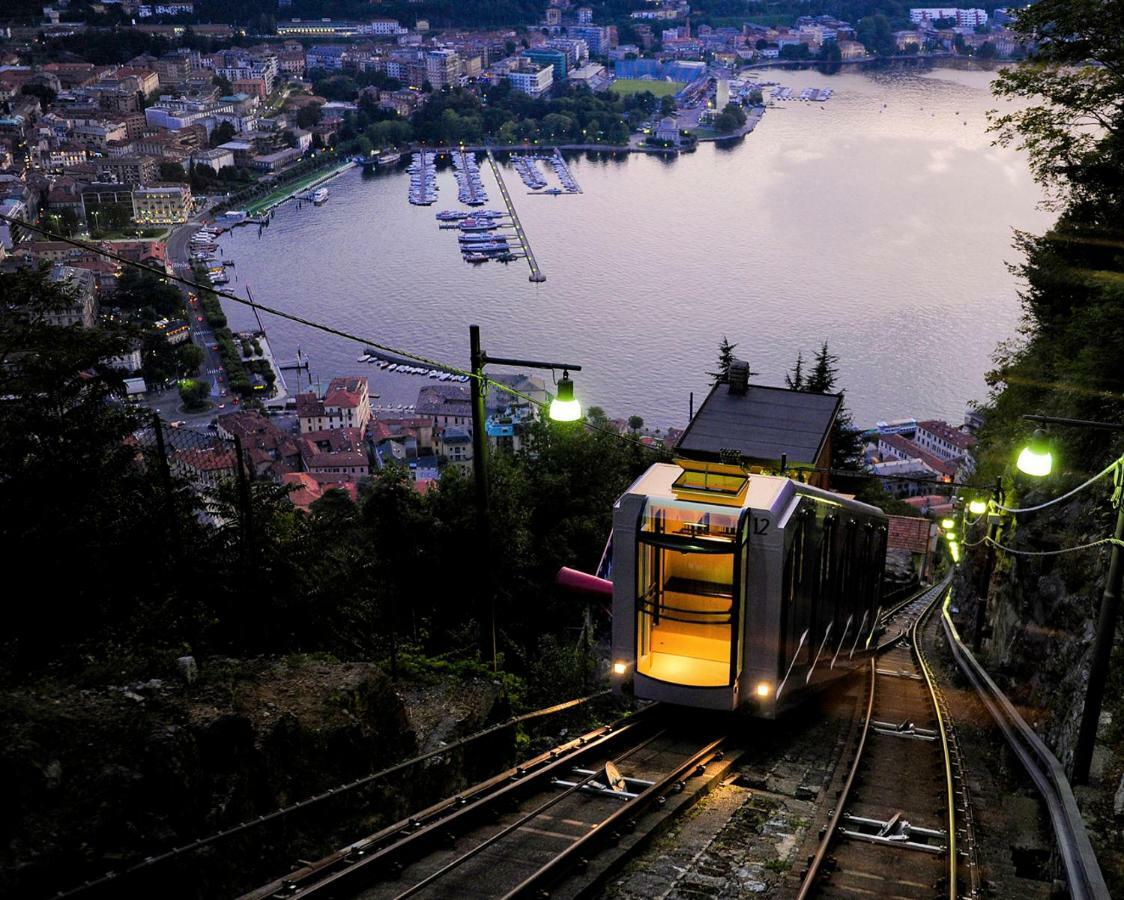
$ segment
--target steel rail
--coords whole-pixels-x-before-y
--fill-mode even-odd
[[[871,660],[869,694],[862,729],[854,758],[824,834],[804,876],[796,900],[807,900],[815,893],[819,875],[841,821],[849,796],[862,761],[872,720],[877,674],[876,656],[906,635],[905,631],[879,646]],[[957,900],[957,891],[954,817],[955,813],[951,776],[951,761],[944,729],[944,723],[931,682],[926,674],[926,680],[937,716],[942,738],[950,821],[948,850],[952,875],[949,885],[949,900]],[[929,592],[934,595],[925,608],[915,619],[909,631],[915,649],[921,659],[916,638],[920,622],[931,614],[952,575],[948,575],[940,584],[925,589],[910,597],[884,616],[883,622],[910,604],[919,601]]]
[[[948,729],[951,725],[944,715],[931,669],[925,658],[920,639],[920,629],[931,616],[941,595],[939,590],[931,604],[916,619],[911,630],[911,641],[929,692],[937,719],[945,771],[948,841],[948,900],[958,900],[958,859],[956,845],[955,797],[953,767],[948,738]],[[950,575],[942,584],[949,582]]]
[[[443,877],[480,853],[489,848],[535,819],[568,797],[578,792],[602,774],[596,771],[552,797],[485,840],[396,896],[395,900],[404,900]],[[643,749],[657,739],[666,734],[667,730],[663,729],[613,759],[614,763],[619,763]]]
[[[367,837],[354,842],[318,861],[243,895],[240,900],[260,900],[283,888],[290,891],[293,897],[311,896],[354,879],[362,872],[414,845],[434,838],[439,830],[444,834],[450,824],[479,814],[486,808],[515,793],[527,790],[531,784],[561,767],[568,766],[602,746],[622,739],[635,729],[649,725],[648,720],[660,706],[654,704],[633,715],[569,741],[489,779],[453,798],[448,798]],[[312,878],[319,879],[302,887],[300,881]]]
[[[533,893],[537,896],[544,896],[546,884],[563,877],[561,870],[580,859],[580,852],[587,850],[607,833],[612,834],[613,827],[633,819],[638,811],[658,798],[662,797],[684,778],[687,773],[697,770],[721,752],[724,744],[730,740],[729,736],[722,736],[707,743],[664,777],[646,789],[635,799],[622,804],[608,817],[545,864],[504,896],[504,900],[513,900]]]
[[[873,716],[876,676],[876,665],[873,658],[870,662],[870,683],[868,693],[868,701],[861,733],[855,757],[826,829],[824,838],[819,845],[801,885],[797,900],[807,900],[811,896],[822,865],[826,857],[833,836],[837,830],[842,817],[846,801],[857,773],[865,746]]]
[[[1065,868],[1069,890],[1074,900],[1107,900],[1110,895],[1069,782],[1059,761],[1023,718],[968,648],[963,643],[949,613],[950,593],[944,599],[941,622],[954,658],[1003,734],[1007,742],[1034,783],[1047,807],[1059,852]]]
[[[476,741],[526,721],[549,716],[586,703],[594,699],[608,695],[608,690],[596,693],[518,715],[464,737],[447,745],[421,754],[372,773],[333,787],[317,794],[185,844],[146,858],[120,871],[110,871],[81,885],[60,892],[55,895],[58,900],[81,895],[120,883],[123,879],[176,858],[308,808],[327,800],[337,798],[349,792],[372,784],[433,758],[449,753]]]

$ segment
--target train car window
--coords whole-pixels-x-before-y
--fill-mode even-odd
[[[779,664],[782,671],[807,662],[811,622],[811,595],[808,574],[809,538],[815,515],[813,507],[805,506],[795,513],[786,530],[785,554],[783,572],[781,618],[781,639],[778,643]]]
[[[738,511],[685,502],[662,504],[649,502],[638,537],[637,595],[638,673],[665,681],[696,686],[722,686],[730,684],[735,666],[733,630],[737,596]]]

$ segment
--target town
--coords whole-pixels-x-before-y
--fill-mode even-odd
[[[1117,620],[1124,570],[1121,169],[1124,0],[925,8],[868,0],[493,0],[7,0],[0,12],[0,542],[13,583],[0,640],[0,785],[9,806],[0,853],[0,894],[33,897],[521,897],[1114,896],[1124,888],[1124,733]]]

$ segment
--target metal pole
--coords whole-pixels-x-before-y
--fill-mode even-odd
[[[487,659],[490,653],[494,671],[497,667],[496,655],[494,595],[492,589],[490,552],[491,548],[488,505],[487,462],[487,439],[485,429],[485,410],[486,384],[484,378],[485,357],[481,349],[479,326],[470,324],[470,365],[473,375],[470,380],[472,413],[473,469],[475,490],[476,526],[479,556],[482,562],[481,575],[476,580],[478,594],[476,607],[479,624],[479,646],[482,659]]]
[[[982,643],[982,633],[985,623],[990,583],[994,568],[996,555],[995,548],[988,542],[985,547],[986,556],[981,577],[977,587],[977,603],[973,641],[973,652],[979,653]],[[997,504],[1002,502],[1002,476],[997,476],[993,497]],[[998,524],[989,523],[987,525],[987,535],[992,541],[997,539]],[[984,514],[990,515],[990,511]]]
[[[1124,540],[1124,502],[1119,506],[1115,534],[1116,543],[1112,545],[1108,574],[1101,604],[1084,706],[1074,753],[1071,780],[1077,784],[1087,784],[1099,721],[1115,631],[1124,565],[1120,542]]]

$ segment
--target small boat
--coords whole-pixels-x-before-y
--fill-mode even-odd
[[[387,366],[387,371],[394,371],[398,368],[397,364],[392,363]]]
[[[377,159],[377,164],[381,166],[391,165],[398,162],[401,158],[401,153],[391,153],[389,154],[382,154]]]
[[[328,188],[321,187],[314,192],[311,198],[316,205],[319,205],[323,203],[328,199],[329,193]]]

